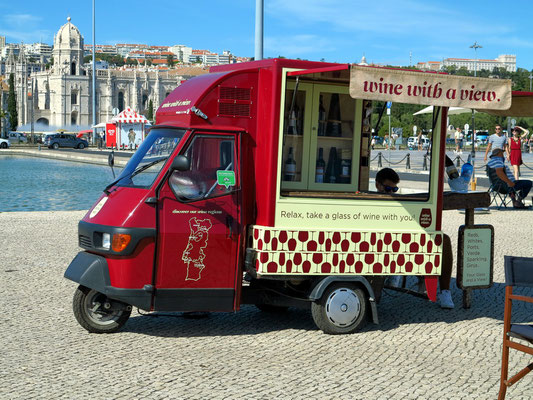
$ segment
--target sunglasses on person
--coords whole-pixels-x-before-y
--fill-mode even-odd
[[[392,193],[390,192],[396,193],[399,189],[398,187],[384,186],[384,191],[388,193]]]
[[[501,130],[501,128],[495,128],[495,130]]]

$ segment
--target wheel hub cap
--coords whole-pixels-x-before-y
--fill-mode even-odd
[[[328,318],[335,326],[342,327],[348,326],[356,320],[360,314],[361,310],[361,305],[358,297],[353,290],[346,288],[339,288],[332,292],[329,296],[326,303],[326,314]]]

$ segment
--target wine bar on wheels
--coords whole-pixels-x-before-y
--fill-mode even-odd
[[[184,82],[167,97],[157,111],[155,125],[115,182],[109,184],[98,201],[79,223],[79,244],[82,249],[65,272],[65,277],[79,284],[74,296],[74,313],[79,323],[90,332],[114,332],[126,323],[133,306],[146,311],[237,311],[244,304],[254,304],[263,311],[282,311],[289,307],[310,308],[316,325],[327,334],[355,333],[369,320],[378,323],[378,304],[386,276],[418,275],[424,279],[428,298],[434,302],[443,261],[442,210],[488,206],[487,193],[443,194],[447,106],[504,109],[511,105],[510,82],[479,78],[455,77],[432,73],[282,59],[274,59],[213,67],[209,73]],[[377,192],[370,171],[372,129],[380,118],[386,101],[434,105],[431,158],[426,181],[400,182],[400,189],[392,193]]]

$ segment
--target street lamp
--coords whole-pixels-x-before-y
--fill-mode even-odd
[[[471,163],[474,168],[475,165],[475,143],[476,139],[475,130],[475,118],[474,114],[475,112],[473,108],[472,111],[472,133],[471,138],[472,142],[471,159]],[[474,75],[476,78],[477,74],[477,49],[482,48],[482,46],[477,43],[477,41],[475,41],[475,43],[469,48],[473,48],[475,51],[475,58]],[[472,178],[472,182],[475,182],[475,168],[473,169]]]

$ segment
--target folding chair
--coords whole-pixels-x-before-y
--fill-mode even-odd
[[[509,194],[515,191],[498,177],[495,169],[490,167],[486,166],[486,173],[489,179],[490,185],[488,190],[491,200],[490,204],[495,203],[499,210],[503,207],[507,208],[508,204],[511,203],[512,205],[512,199]]]
[[[526,375],[533,370],[533,362],[531,363],[509,379],[508,378],[509,349],[511,348],[528,354],[533,355],[533,324],[511,324],[512,308],[512,301],[522,301],[533,303],[533,296],[526,296],[513,294],[513,287],[528,287],[533,288],[533,258],[505,256],[504,261],[506,286],[505,297],[503,348],[500,388],[498,400],[505,399],[507,387],[511,386]],[[522,344],[516,340],[527,343]]]

